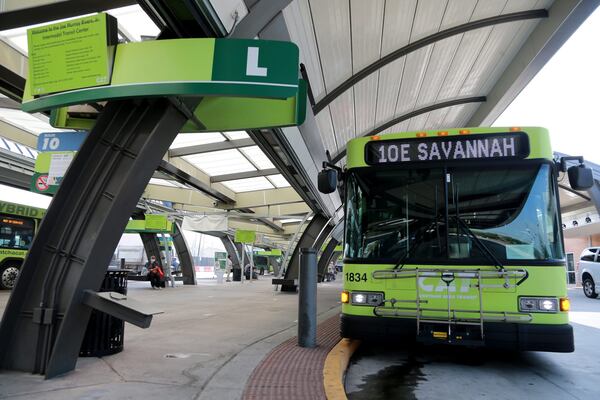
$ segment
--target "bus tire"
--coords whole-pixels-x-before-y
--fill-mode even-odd
[[[20,263],[14,261],[10,261],[0,266],[0,290],[12,290],[16,282],[20,269]]]
[[[596,291],[595,284],[591,276],[587,275],[585,275],[583,281],[583,291],[586,297],[591,298],[596,298],[598,297],[598,293]]]

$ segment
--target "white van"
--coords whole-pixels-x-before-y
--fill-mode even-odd
[[[590,248],[586,248],[582,253],[580,257],[579,267],[581,274],[584,294],[589,298],[597,298],[600,290],[600,260],[599,247],[594,247]]]

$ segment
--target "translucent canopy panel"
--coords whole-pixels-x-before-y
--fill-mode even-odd
[[[48,118],[42,114],[30,114],[16,109],[0,108],[0,119],[12,125],[30,132],[37,135],[42,132],[48,132],[59,131],[59,129],[53,128],[48,122]]]
[[[274,185],[278,188],[289,187],[291,186],[284,177],[280,174],[275,174],[277,175],[271,175],[267,176],[268,180]]]
[[[275,187],[264,177],[257,177],[253,178],[250,178],[234,180],[222,182],[228,188],[235,192],[245,192],[252,191],[269,189],[273,189]]]
[[[156,178],[151,178],[149,182],[151,184],[163,186],[174,187],[179,187],[176,185],[172,182],[168,180]]]
[[[204,132],[200,133],[191,133],[179,134],[175,139],[170,147],[172,149],[187,147],[191,146],[200,145],[225,141],[227,139],[219,132]]]
[[[38,153],[36,150],[2,137],[0,137],[0,148],[32,159],[36,158]]]
[[[231,131],[229,132],[223,132],[223,133],[228,139],[233,140],[244,139],[249,138],[249,135],[244,131]]]
[[[186,156],[182,157],[187,161],[203,171],[210,176],[222,175],[240,172],[254,171],[257,169],[236,149],[228,149],[230,150],[225,150]]]
[[[142,9],[139,5],[132,5],[130,6],[110,10],[107,12],[117,18],[119,26],[119,30],[130,40],[135,41],[140,41],[144,38],[154,38],[160,33],[159,29]]]
[[[252,146],[250,147],[245,147],[240,149],[250,160],[258,169],[264,169],[275,168],[274,166],[264,153],[262,152],[258,146]]]
[[[128,40],[135,41],[140,41],[142,36],[155,37],[160,33],[158,28],[141,8],[138,4],[130,6],[105,11],[117,18],[119,24],[119,28],[122,32],[121,36],[125,36]],[[0,31],[0,39],[4,40],[23,53],[27,55],[27,30],[34,27],[52,24],[74,18],[67,18],[58,20],[45,22],[41,24],[37,24],[3,31]],[[84,14],[77,17],[82,17],[93,14]]]

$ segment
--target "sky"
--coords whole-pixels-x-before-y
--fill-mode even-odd
[[[549,129],[553,150],[572,155],[583,155],[585,159],[600,164],[600,126],[596,125],[595,117],[600,115],[600,102],[598,98],[600,91],[600,8],[598,8],[580,27],[516,98],[492,126],[540,126]]]

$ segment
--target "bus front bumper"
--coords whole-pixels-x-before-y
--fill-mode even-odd
[[[572,325],[566,324],[557,325],[543,324],[526,324],[494,322],[485,322],[484,327],[484,342],[486,347],[493,348],[523,351],[574,352],[574,341]],[[413,343],[416,339],[416,319],[357,316],[341,314],[341,336],[345,338],[353,338],[353,339],[386,341],[398,343],[402,340]]]

